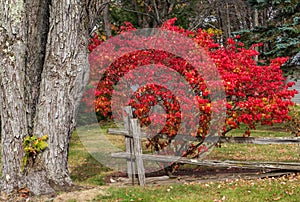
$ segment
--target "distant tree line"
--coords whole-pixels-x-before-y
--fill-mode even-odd
[[[121,26],[124,21],[128,21],[138,28],[152,28],[159,27],[165,20],[175,17],[179,18],[176,23],[186,29],[192,30],[209,28],[222,30],[222,35],[217,38],[218,42],[226,46],[227,38],[236,35],[241,35],[240,39],[248,47],[255,43],[263,42],[265,44],[258,49],[260,53],[259,59],[267,64],[270,59],[280,56],[287,56],[294,57],[300,50],[300,2],[296,0],[225,0],[223,1],[217,0],[145,0],[112,0],[107,2],[107,5],[99,17],[98,28],[107,36],[113,35],[115,27]],[[283,69],[286,73],[290,73],[296,69],[287,64]]]

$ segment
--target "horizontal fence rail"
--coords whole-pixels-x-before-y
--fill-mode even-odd
[[[228,167],[235,168],[256,169],[260,168],[267,169],[274,169],[291,170],[300,171],[300,163],[292,162],[270,162],[248,161],[243,161],[223,160],[225,161],[217,160],[205,160],[191,159],[183,157],[171,156],[158,155],[150,154],[143,154],[139,156],[144,160],[151,161],[156,161],[164,163],[175,163],[188,164],[204,166],[213,167]],[[130,153],[122,152],[118,152],[120,153],[116,153],[112,154],[112,157],[117,158],[121,158],[130,159],[131,155]]]
[[[220,137],[215,137],[211,138],[211,141],[215,143],[214,138],[219,138],[219,142],[222,143],[236,143],[255,144],[300,144],[300,137],[263,137],[265,138],[259,137],[226,137],[222,136]],[[107,133],[111,135],[119,135],[129,137],[134,137],[127,131],[128,130],[111,128],[107,130]],[[184,139],[182,140],[193,141],[197,140],[198,139],[191,137],[187,136],[182,138]],[[140,134],[140,138],[148,138],[148,136],[145,132],[141,132]]]

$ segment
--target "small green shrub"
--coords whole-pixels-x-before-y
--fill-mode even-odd
[[[41,137],[38,137],[34,135],[33,136],[29,136],[25,137],[23,142],[25,155],[24,154],[22,165],[22,171],[24,171],[25,167],[27,164],[30,157],[34,160],[38,154],[42,152],[48,147],[48,143],[46,141],[48,138],[47,134]]]

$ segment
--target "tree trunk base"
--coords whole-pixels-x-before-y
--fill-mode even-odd
[[[76,190],[80,188],[80,187],[73,184],[72,183],[70,178],[66,177],[58,183],[48,179],[47,176],[46,171],[42,170],[39,171],[33,171],[29,172],[25,177],[24,175],[24,179],[19,180],[19,181],[18,185],[14,184],[4,183],[4,184],[8,185],[6,186],[1,187],[1,191],[8,193],[6,194],[10,194],[19,193],[21,189],[22,190],[28,190],[28,192],[32,195],[50,195],[54,194],[58,191],[68,192]]]
[[[35,195],[43,195],[55,193],[55,189],[50,185],[49,181],[46,176],[46,172],[44,171],[32,171],[34,172],[30,172],[26,177],[26,183],[29,190]]]

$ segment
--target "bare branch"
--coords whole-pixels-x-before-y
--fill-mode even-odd
[[[154,19],[156,18],[152,15],[142,12],[134,10],[121,7],[121,9],[122,9],[129,12],[138,13],[143,15],[148,16]]]
[[[156,16],[156,20],[159,24],[161,22],[158,9],[156,3],[156,2],[157,1],[153,0],[153,5],[155,10]]]

